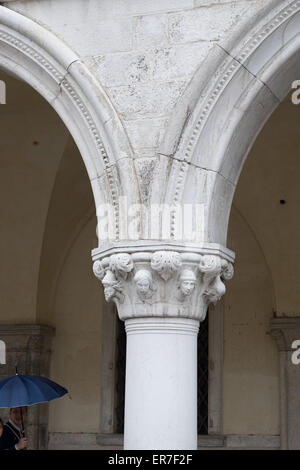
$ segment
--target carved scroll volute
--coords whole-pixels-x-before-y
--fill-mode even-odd
[[[102,281],[105,275],[105,269],[104,269],[102,264],[101,261],[98,260],[93,263],[93,270],[94,274],[98,279]]]
[[[232,278],[233,274],[233,268],[232,264],[225,260],[223,260],[219,257],[214,255],[203,255],[199,264],[199,269],[203,276],[204,292],[203,294],[206,299],[207,303],[215,303],[220,300],[225,293],[226,289],[225,285],[222,279],[228,280]]]
[[[221,275],[223,279],[227,281],[228,280],[232,279],[232,278],[234,274],[234,269],[232,263],[231,263],[226,260],[222,260],[222,270]]]
[[[182,263],[181,256],[179,253],[170,251],[158,251],[153,254],[151,261],[151,268],[155,271],[166,281],[170,279],[177,270],[181,267]]]
[[[115,275],[117,279],[120,278],[126,280],[128,273],[132,271],[133,267],[133,263],[132,259],[130,255],[126,253],[120,253],[122,254],[112,255],[110,258],[109,270]]]

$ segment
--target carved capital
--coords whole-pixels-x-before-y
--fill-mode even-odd
[[[181,257],[178,252],[170,251],[158,251],[153,254],[151,261],[151,266],[153,270],[157,271],[160,275],[165,281],[169,280],[176,271],[181,267],[182,263]]]
[[[212,250],[192,252],[180,247],[176,251],[167,245],[166,249],[156,249],[151,246],[151,250],[131,249],[131,253],[125,253],[116,249],[108,251],[109,256],[97,253],[94,257],[95,262],[93,268],[95,274],[101,281],[104,287],[104,293],[107,301],[112,301],[117,305],[119,315],[122,320],[140,317],[178,317],[204,320],[208,305],[217,302],[225,292],[224,280],[229,280],[233,275],[233,269],[229,256],[224,256],[219,252],[212,254]]]

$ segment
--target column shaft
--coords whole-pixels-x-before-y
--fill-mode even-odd
[[[197,449],[197,335],[199,327],[199,321],[190,319],[172,318],[138,318],[126,320],[125,324],[127,335],[127,355],[125,405],[125,426],[124,445],[125,449]]]

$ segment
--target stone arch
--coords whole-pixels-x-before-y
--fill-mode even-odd
[[[44,97],[56,111],[65,124],[72,136],[78,148],[83,159],[91,182],[96,208],[103,204],[109,204],[113,209],[113,230],[118,240],[120,225],[119,218],[119,197],[126,194],[129,204],[139,202],[139,196],[132,156],[132,151],[125,132],[119,119],[113,107],[98,81],[77,54],[53,34],[33,21],[0,5],[0,67],[9,73],[25,81]]]
[[[286,96],[291,89],[292,82],[300,77],[300,0],[272,3],[270,8],[263,10],[261,17],[253,24],[246,26],[226,42],[215,45],[206,61],[193,79],[189,87],[177,106],[174,113],[160,150],[163,155],[173,155],[172,164],[164,197],[166,203],[199,203],[204,205],[204,242],[212,242],[226,245],[227,229],[232,200],[239,176],[248,153],[256,137],[266,121],[277,106]],[[182,107],[181,114],[178,107]]]

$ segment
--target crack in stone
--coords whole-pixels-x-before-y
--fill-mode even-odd
[[[228,182],[235,187],[236,187],[236,184],[226,177],[221,173],[216,170],[210,169],[203,166],[198,165],[192,162],[189,162],[185,160],[180,160],[180,159],[175,157],[174,154],[167,155],[162,153],[157,154],[160,155],[173,159],[172,160],[179,162],[177,163],[184,163],[189,165],[198,169],[203,169],[201,170],[212,172],[217,174],[227,181]]]
[[[70,63],[66,69],[66,70],[62,78],[58,84],[59,90],[56,95],[53,99],[52,101],[51,99],[51,104],[55,102],[55,101],[62,92],[62,88],[61,83],[62,85],[63,80],[65,80],[67,75],[68,75],[69,71],[69,69],[72,65],[80,60],[81,59],[77,58]]]
[[[223,47],[218,43],[216,43],[217,46],[230,57],[237,62],[251,75],[263,85],[265,86],[278,103],[281,103],[280,99],[279,99],[268,85],[256,75],[247,68],[245,64],[242,63],[239,59],[235,57],[231,54]]]
[[[65,76],[68,74],[69,70],[70,67],[75,63],[81,60],[78,58],[74,60],[73,60],[69,65],[66,70],[66,72]]]

